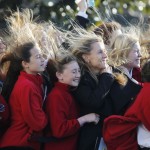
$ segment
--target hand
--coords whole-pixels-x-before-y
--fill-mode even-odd
[[[76,4],[78,5],[79,9],[79,11],[86,12],[88,7],[87,4],[86,0],[76,0]]]
[[[101,74],[104,73],[108,73],[112,74],[112,67],[108,65],[107,66],[105,69],[101,70],[100,74],[101,72]]]
[[[96,124],[98,123],[100,119],[99,115],[94,113],[90,113],[90,114],[85,115],[79,118],[78,119],[79,122],[82,127],[85,123],[92,123],[92,122]]]

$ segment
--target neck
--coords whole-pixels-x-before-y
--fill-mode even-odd
[[[36,72],[32,72],[27,69],[22,70],[24,71],[28,74],[35,75],[39,74]]]
[[[126,66],[121,66],[119,67],[128,77],[132,77],[132,69],[134,68],[130,68]]]
[[[92,67],[88,67],[89,71],[96,75],[100,73],[100,70]]]
[[[133,69],[133,67],[128,67],[127,65],[123,65],[123,67],[124,67],[129,71],[127,72],[131,73]]]

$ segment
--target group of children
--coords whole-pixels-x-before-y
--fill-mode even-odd
[[[4,149],[59,150],[98,150],[105,149],[116,150],[150,148],[149,140],[142,142],[141,137],[146,138],[149,133],[149,121],[148,117],[149,111],[149,80],[150,60],[145,63],[141,73],[140,69],[142,55],[141,51],[148,52],[147,45],[148,39],[146,44],[142,45],[141,38],[129,31],[123,31],[123,28],[116,23],[104,23],[92,31],[85,30],[77,25],[73,27],[73,31],[62,31],[56,28],[52,23],[46,24],[37,23],[32,20],[32,12],[28,10],[23,12],[15,12],[8,19],[10,36],[7,48],[1,39],[0,44],[5,49],[1,55],[1,59],[0,63],[1,69],[2,92],[0,96],[0,149]],[[148,132],[143,132],[139,135],[141,129]]]

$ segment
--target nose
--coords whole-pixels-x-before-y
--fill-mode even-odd
[[[138,57],[141,58],[142,56],[141,51],[138,52]]]
[[[41,63],[44,64],[45,68],[47,64],[47,59],[44,59],[43,55],[41,58]]]
[[[80,78],[81,76],[81,74],[79,70],[76,75],[76,77]]]
[[[105,51],[103,51],[103,58],[107,58],[107,52]]]

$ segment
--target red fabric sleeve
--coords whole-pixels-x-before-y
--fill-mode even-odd
[[[33,87],[29,87],[28,85],[23,88],[26,90],[21,90],[20,97],[20,102],[22,110],[23,117],[25,121],[28,125],[32,129],[35,131],[39,131],[43,129],[47,124],[47,119],[46,115],[42,109],[42,96],[36,91],[35,90]]]
[[[80,127],[79,123],[76,118],[68,120],[69,110],[70,105],[67,101],[66,98],[64,98],[61,94],[57,93],[53,94],[51,94],[48,96],[47,103],[46,108],[47,106],[48,119],[49,119],[53,136],[57,137],[58,138],[66,137],[74,134],[78,131]]]
[[[137,114],[137,116],[149,131],[150,131],[150,116],[149,118],[150,114],[150,86],[146,86],[146,87],[144,86],[141,91],[139,95],[137,100],[136,101],[139,99],[140,99],[139,110]]]

